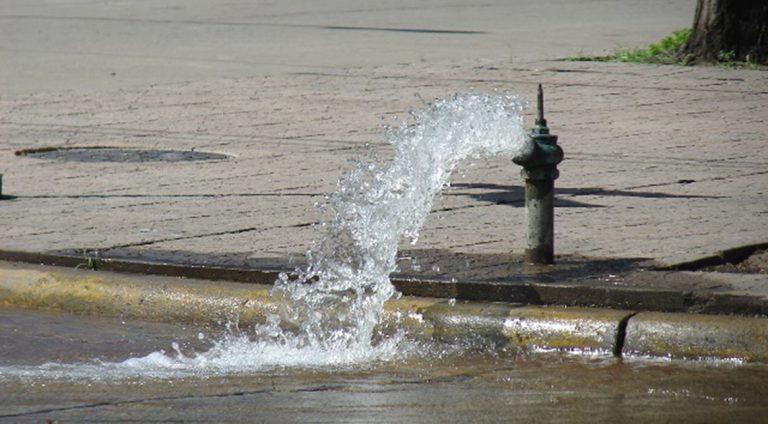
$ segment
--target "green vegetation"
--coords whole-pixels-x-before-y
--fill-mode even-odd
[[[83,250],[83,262],[77,265],[75,268],[76,269],[82,268],[90,270],[97,270],[97,260],[98,252],[95,253],[95,256],[88,255],[87,250]]]
[[[684,64],[687,62],[684,57],[681,58],[679,53],[692,33],[692,29],[688,28],[676,31],[670,36],[664,38],[659,43],[651,44],[645,49],[638,49],[620,50],[614,53],[612,60],[621,62],[640,63],[663,64]]]
[[[652,44],[644,49],[619,49],[606,56],[580,56],[568,58],[569,61],[594,61],[657,64],[690,65],[690,59],[681,52],[692,33],[692,28],[685,28],[674,32],[657,43]],[[718,65],[733,68],[750,68],[755,69],[761,67],[756,63],[748,59],[744,62],[735,61],[735,52],[721,52],[718,56]]]
[[[733,51],[722,51],[718,53],[717,63],[723,66],[731,68],[739,68],[760,69],[765,66],[758,63],[747,55],[745,61],[737,61],[734,59],[737,54]]]
[[[608,61],[634,63],[663,64],[686,64],[685,58],[680,57],[679,52],[685,44],[692,33],[692,29],[687,28],[676,31],[670,36],[666,37],[659,42],[651,45],[644,49],[620,49],[609,55],[605,56],[580,56],[567,59],[574,61]]]

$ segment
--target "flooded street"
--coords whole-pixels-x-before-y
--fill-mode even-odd
[[[5,422],[169,422],[555,422],[762,422],[768,412],[768,366],[719,362],[664,361],[633,358],[592,357],[558,353],[484,352],[470,350],[438,357],[420,357],[353,368],[319,369],[278,368],[254,373],[161,379],[141,377],[111,379],[96,375],[88,378],[49,378],[42,372],[24,376],[9,370],[34,369],[47,361],[69,362],[118,361],[147,354],[160,348],[172,352],[171,343],[177,342],[182,350],[204,350],[218,330],[200,330],[178,325],[129,322],[15,310],[1,310],[0,324],[0,421]]]

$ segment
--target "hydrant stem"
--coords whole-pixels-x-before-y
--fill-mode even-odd
[[[550,179],[530,180],[526,180],[525,193],[527,228],[527,246],[524,252],[524,260],[529,263],[540,264],[553,264],[554,258],[554,180]]]

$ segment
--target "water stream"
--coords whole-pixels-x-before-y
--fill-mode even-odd
[[[174,352],[155,352],[147,356],[118,363],[101,363],[86,365],[47,364],[36,369],[50,376],[58,372],[69,375],[98,373],[116,376],[149,375],[157,376],[246,372],[281,367],[355,366],[366,363],[406,357],[424,349],[402,334],[378,334],[376,328],[382,317],[384,303],[397,294],[388,277],[395,270],[398,247],[403,240],[416,244],[420,230],[431,210],[433,199],[448,184],[452,172],[459,162],[467,158],[514,154],[525,138],[521,112],[524,104],[513,95],[459,95],[435,101],[412,113],[410,119],[399,126],[386,129],[386,138],[395,151],[392,160],[382,160],[370,148],[353,167],[340,178],[336,191],[329,196],[325,208],[328,218],[322,225],[324,234],[307,253],[308,265],[298,271],[298,281],[281,274],[271,294],[285,298],[284,307],[250,335],[237,334],[215,341],[210,349],[202,353],[184,354],[174,345]]]
[[[436,101],[413,113],[411,122],[403,122],[398,128],[389,128],[386,134],[395,151],[391,161],[381,161],[374,150],[370,150],[340,180],[336,191],[328,199],[327,209],[329,218],[324,225],[324,235],[307,254],[309,266],[299,270],[299,281],[291,281],[283,274],[273,289],[273,294],[289,297],[290,310],[283,314],[281,321],[289,320],[297,329],[290,334],[291,344],[316,352],[369,352],[377,347],[374,331],[382,316],[384,302],[396,294],[388,276],[395,271],[398,247],[403,239],[415,245],[420,230],[428,216],[435,196],[448,185],[451,173],[460,161],[472,157],[485,157],[514,153],[525,138],[521,117],[522,103],[513,96],[457,95],[450,98]],[[286,340],[285,331],[273,325],[273,333],[281,340]]]

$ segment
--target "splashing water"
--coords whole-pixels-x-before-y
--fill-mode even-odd
[[[118,363],[98,363],[103,376],[105,371],[120,378],[135,375],[197,375],[204,373],[252,372],[279,366],[298,366],[302,367],[359,365],[367,362],[402,358],[423,349],[406,340],[403,334],[383,335],[375,330],[383,317],[384,303],[396,293],[388,277],[395,269],[398,246],[403,238],[415,244],[420,230],[430,211],[435,195],[448,184],[451,173],[460,161],[467,158],[515,154],[525,138],[521,113],[524,103],[511,95],[456,95],[446,99],[438,100],[411,114],[413,121],[387,130],[387,138],[394,148],[394,159],[383,163],[372,150],[340,179],[336,192],[330,196],[327,208],[331,218],[323,225],[327,232],[307,255],[309,266],[299,270],[299,280],[290,281],[287,275],[282,274],[272,291],[273,296],[283,297],[282,310],[257,329],[255,340],[242,336],[230,336],[216,343],[209,351],[188,356],[177,350],[171,357],[159,352]],[[77,371],[71,366],[46,364],[48,376],[57,370],[74,376],[90,372],[85,365]]]
[[[472,157],[488,157],[505,153],[513,155],[522,144],[525,135],[522,123],[522,102],[512,95],[457,95],[447,99],[439,100],[412,114],[414,124],[403,123],[399,128],[389,128],[387,136],[395,151],[394,159],[382,164],[373,150],[339,181],[336,192],[330,196],[328,208],[331,216],[325,236],[317,243],[318,248],[308,254],[309,266],[300,272],[299,282],[292,282],[283,274],[272,292],[290,297],[292,311],[290,319],[299,330],[292,335],[302,338],[305,345],[321,351],[334,350],[371,349],[375,328],[382,316],[384,302],[396,293],[388,277],[395,270],[398,245],[403,237],[415,244],[419,232],[431,209],[434,196],[448,184],[451,173],[461,160]]]

